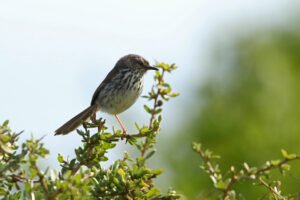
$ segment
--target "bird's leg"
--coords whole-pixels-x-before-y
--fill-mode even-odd
[[[121,126],[122,130],[123,130],[123,134],[124,136],[128,134],[127,133],[123,125],[117,115],[115,113],[115,116],[117,120]]]

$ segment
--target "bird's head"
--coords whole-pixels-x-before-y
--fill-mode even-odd
[[[148,70],[159,70],[156,68],[151,66],[147,60],[141,56],[134,54],[130,54],[123,57],[118,61],[116,65],[118,65],[123,68],[129,68],[130,70],[139,71],[144,73]]]

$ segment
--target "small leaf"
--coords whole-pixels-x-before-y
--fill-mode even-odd
[[[154,150],[152,151],[145,156],[145,159],[149,159],[151,157],[155,154],[156,150]]]
[[[120,136],[122,132],[121,130],[117,130],[116,132],[115,130],[115,135],[118,136]]]
[[[152,198],[150,197],[156,196],[161,194],[160,190],[157,189],[157,188],[153,188],[147,192],[146,197],[148,198]]]
[[[0,136],[2,141],[5,143],[6,143],[10,140],[10,136],[8,135],[3,135],[1,134]]]
[[[69,166],[71,170],[74,166],[76,161],[76,159],[72,159],[70,162]]]
[[[281,170],[282,169],[286,171],[289,171],[290,169],[290,165],[288,164],[282,164],[281,166]]]
[[[288,156],[287,154],[287,159],[293,159],[297,158],[297,155],[295,154],[289,154]]]
[[[226,188],[226,184],[221,180],[219,180],[215,183],[215,187],[219,189],[225,189]]]
[[[158,175],[163,173],[163,169],[161,168],[157,168],[159,169],[152,170],[151,173],[155,175]]]
[[[80,184],[81,180],[81,175],[79,174],[77,174],[73,176],[73,179],[77,185]]]
[[[140,129],[137,123],[135,121],[135,125],[137,129],[137,130],[141,130]]]
[[[8,123],[9,125],[9,120],[5,120],[5,121],[2,126],[7,127]]]
[[[154,114],[157,114],[161,112],[163,110],[160,108],[156,110],[155,110]]]
[[[195,141],[192,145],[193,150],[198,152],[201,151],[201,144],[199,143],[195,143]]]
[[[144,109],[147,110],[145,111],[151,114],[152,112],[152,110],[146,105],[144,105]]]
[[[176,92],[169,94],[170,97],[175,97],[180,95],[180,93]]]
[[[147,133],[151,130],[147,127],[144,127],[139,131],[142,133]]]
[[[132,144],[136,144],[137,140],[137,139],[133,137],[129,137],[128,140],[129,143]]]
[[[170,100],[169,99],[166,95],[161,95],[162,98],[166,101]]]
[[[281,152],[284,158],[287,158],[288,156],[287,151],[283,149],[281,149]]]
[[[161,122],[162,120],[162,116],[160,114],[158,117],[158,122]]]
[[[270,163],[275,166],[277,166],[280,162],[280,160],[271,160]]]
[[[107,161],[109,159],[105,156],[102,156],[100,159],[100,161]]]

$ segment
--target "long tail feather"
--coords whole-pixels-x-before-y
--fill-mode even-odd
[[[79,126],[80,126],[82,122],[88,120],[89,117],[97,111],[97,106],[98,105],[94,104],[83,111],[71,119],[55,131],[55,135],[65,135],[74,130]]]

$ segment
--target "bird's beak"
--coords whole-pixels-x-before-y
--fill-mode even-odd
[[[149,70],[157,70],[159,69],[151,66],[147,66],[146,69]]]

